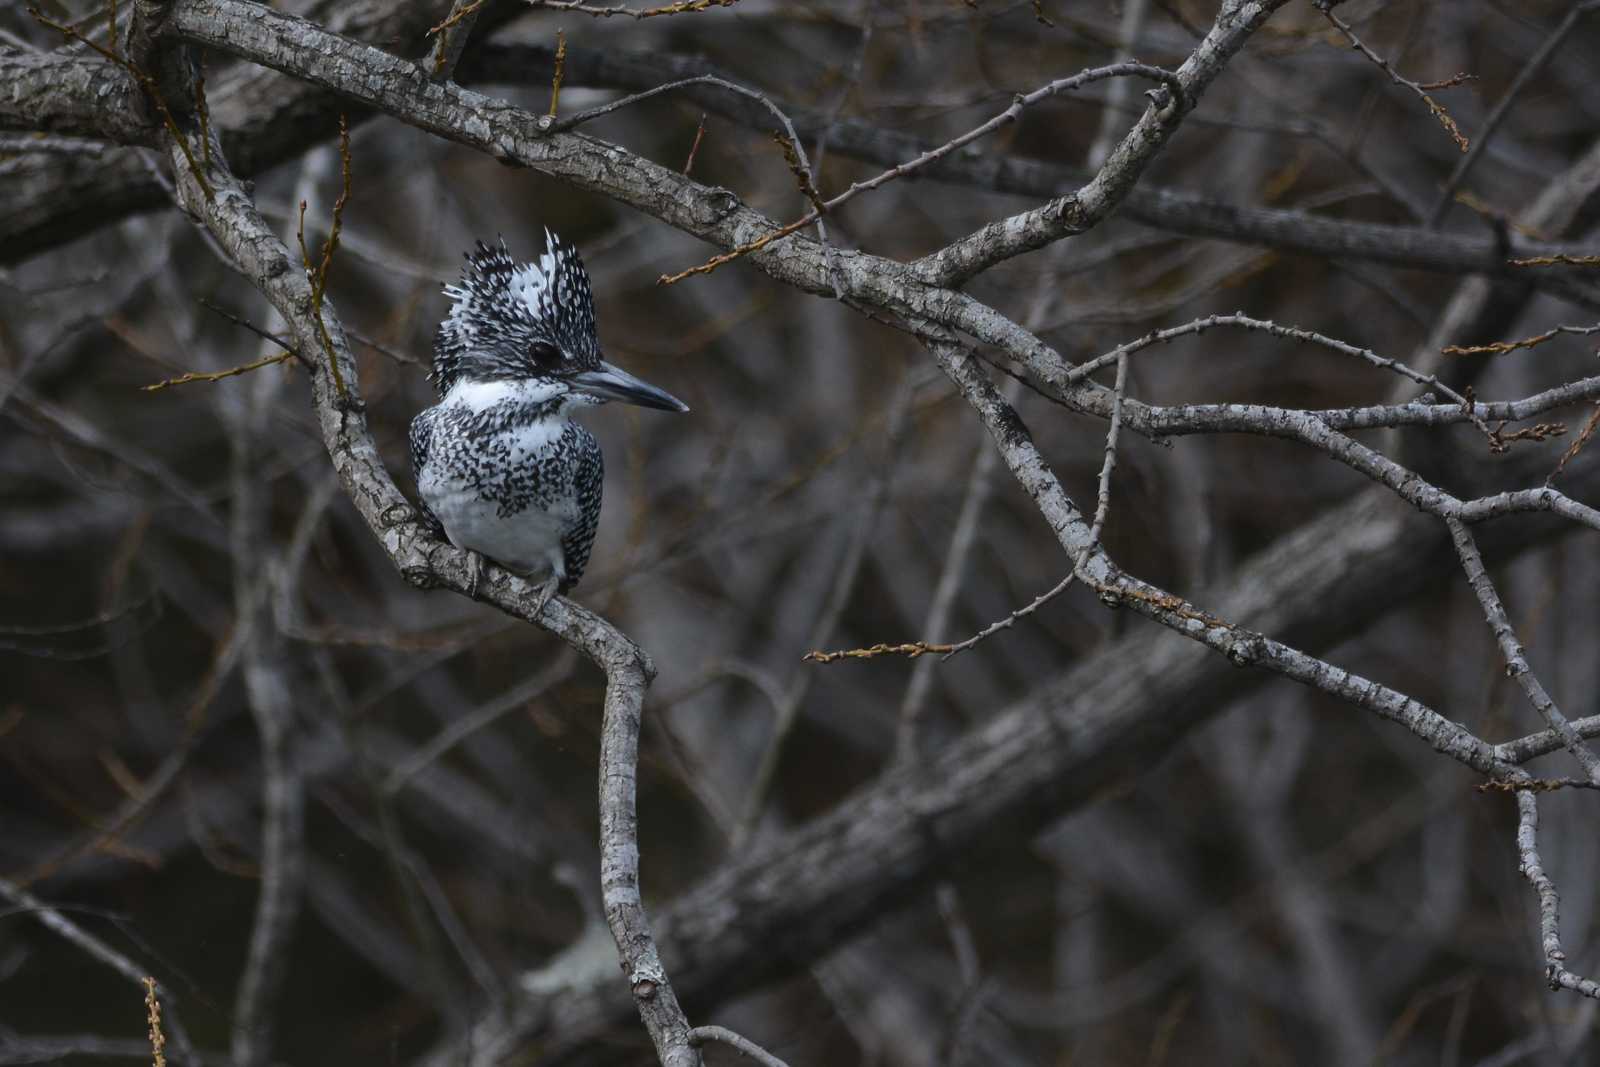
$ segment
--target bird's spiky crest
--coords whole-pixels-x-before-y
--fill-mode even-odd
[[[493,249],[479,240],[474,251],[466,254],[467,263],[459,285],[445,285],[443,291],[452,301],[451,311],[441,323],[435,340],[431,380],[442,397],[458,381],[552,377],[556,371],[547,363],[536,362],[530,353],[537,344],[551,344],[560,354],[559,372],[596,367],[600,359],[591,285],[576,249],[545,229],[545,251],[533,262],[518,264],[512,258],[502,236]]]

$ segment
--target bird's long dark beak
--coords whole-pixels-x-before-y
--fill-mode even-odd
[[[601,362],[597,368],[580,372],[570,377],[571,384],[576,390],[603,400],[613,400],[645,407],[682,413],[690,411],[688,406],[667,392],[636,377],[609,363]]]

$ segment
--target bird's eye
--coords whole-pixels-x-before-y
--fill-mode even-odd
[[[535,341],[529,346],[528,354],[531,361],[537,368],[549,370],[556,368],[561,360],[561,353],[557,347],[547,341]]]

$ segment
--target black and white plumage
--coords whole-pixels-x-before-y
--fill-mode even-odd
[[[597,439],[569,417],[576,409],[615,400],[672,411],[688,411],[680,400],[601,360],[590,281],[575,249],[546,231],[546,251],[534,262],[517,264],[502,241],[493,249],[480,242],[471,254],[460,284],[443,289],[453,303],[436,336],[431,376],[441,400],[415,417],[409,429],[412,463],[425,513],[454,545],[473,554],[474,586],[483,556],[525,577],[544,579],[538,608],[558,589],[565,592],[579,581],[588,562],[600,515],[604,463]]]

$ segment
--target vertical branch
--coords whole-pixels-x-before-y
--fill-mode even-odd
[[[689,176],[701,145],[706,128],[706,113],[702,113],[696,128],[696,132],[682,171],[684,176]]]
[[[558,28],[557,33],[557,46],[555,54],[548,117],[553,119],[557,116],[560,91],[563,83],[566,52],[566,43],[564,32]]]
[[[142,980],[145,990],[145,1002],[147,1014],[148,1036],[151,1047],[153,1067],[166,1067],[165,1049],[166,1039],[161,1022],[161,1007],[157,992],[157,984],[154,978],[145,976]]]
[[[1521,872],[1535,891],[1538,903],[1541,947],[1545,962],[1545,976],[1552,989],[1566,988],[1588,997],[1600,999],[1600,983],[1573,973],[1565,967],[1566,956],[1559,935],[1559,896],[1553,881],[1543,868],[1537,841],[1538,817],[1536,792],[1521,789],[1517,794],[1519,818],[1516,836]]]
[[[236,995],[231,1050],[236,1067],[261,1067],[271,1061],[273,1009],[286,976],[290,942],[299,914],[304,885],[304,789],[294,751],[294,711],[288,680],[292,672],[270,609],[272,583],[281,579],[281,569],[269,541],[268,497],[255,468],[256,443],[264,439],[272,402],[282,381],[280,375],[253,376],[232,413],[232,509],[230,532],[236,614],[243,644],[242,669],[246,700],[260,743],[262,778],[262,813],[260,883],[251,938]]]
[[[1579,762],[1591,782],[1600,787],[1600,760],[1561,712],[1532,671],[1527,661],[1525,652],[1512,627],[1470,532],[1464,523],[1455,518],[1447,518],[1447,523],[1468,581],[1478,599],[1505,660],[1507,673],[1515,679],[1532,705],[1550,727],[1560,734],[1566,747]]]
[[[643,698],[654,670],[644,654],[632,646],[606,664],[608,679],[603,712],[599,767],[601,886],[604,909],[635,1004],[654,1043],[663,1067],[700,1067],[700,1054],[691,1040],[688,1022],[669,982],[654,941],[640,892],[636,781]]]
[[[437,82],[449,81],[469,38],[480,11],[486,0],[455,0],[447,18],[430,29],[429,33],[436,37],[431,68],[431,78]]]
[[[1111,477],[1116,465],[1126,386],[1128,359],[1125,353],[1118,357],[1115,376],[1112,411],[1104,447],[1103,465],[1099,476],[1096,509],[1092,521],[1088,544],[1083,550],[1077,563],[1081,566],[1085,558],[1099,544],[1109,512]]]
[[[307,203],[303,198],[300,202],[297,237],[303,265],[311,282],[310,297],[314,321],[328,361],[336,391],[341,400],[347,399],[348,394],[334,346],[324,318],[323,307],[327,276],[333,255],[338,246],[342,227],[342,213],[350,194],[351,174],[348,125],[345,115],[341,113],[339,148],[341,162],[342,188],[333,208],[330,232],[323,245],[319,261],[314,267],[304,237],[304,222]]]

